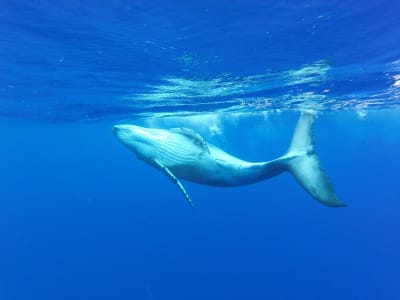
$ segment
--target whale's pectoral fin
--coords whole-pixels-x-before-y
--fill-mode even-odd
[[[173,132],[174,132],[186,137],[187,138],[199,147],[201,148],[204,153],[209,154],[210,154],[210,151],[208,145],[200,134],[193,130],[188,128],[180,127],[182,128],[173,128],[169,130]]]
[[[177,177],[165,166],[160,163],[156,160],[155,161],[156,165],[175,183],[182,192],[184,195],[190,206],[193,207],[193,203],[190,198],[188,194],[183,186]]]

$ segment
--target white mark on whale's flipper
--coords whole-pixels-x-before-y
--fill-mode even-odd
[[[159,168],[177,185],[184,195],[190,206],[193,207],[193,203],[185,189],[177,177],[166,167],[160,163],[156,160],[154,160],[154,161]]]

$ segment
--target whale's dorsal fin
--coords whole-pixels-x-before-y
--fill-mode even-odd
[[[201,135],[197,132],[192,129],[183,127],[179,128],[173,128],[169,130],[172,131],[172,132],[180,134],[188,138],[194,143],[198,146],[202,148],[203,150],[209,154],[211,153],[207,144]]]
[[[154,160],[155,164],[174,182],[178,187],[184,195],[190,206],[193,207],[193,203],[190,198],[188,194],[183,186],[177,177],[165,166],[156,160]]]

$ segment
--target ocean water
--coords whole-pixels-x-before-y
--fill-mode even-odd
[[[400,192],[399,188],[400,148],[400,4],[395,1],[117,1],[3,1],[0,7],[0,300],[29,299],[203,299],[400,299]],[[114,124],[129,123],[158,128],[188,127],[198,131],[208,141],[241,158],[251,161],[266,161],[282,155],[289,145],[300,110],[315,110],[318,115],[314,133],[317,152],[338,196],[348,207],[334,209],[322,205],[310,197],[288,173],[253,185],[234,188],[219,188],[183,182],[195,205],[190,208],[179,190],[165,175],[140,161],[117,141],[111,130]]]

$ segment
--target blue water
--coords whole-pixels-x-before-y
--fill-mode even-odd
[[[0,232],[0,299],[308,299],[399,299],[400,257],[400,193],[399,189],[400,151],[400,4],[392,1],[115,1],[0,1]],[[218,188],[183,182],[196,207],[191,209],[177,188],[160,172],[139,161],[116,140],[110,129],[115,123],[129,122],[145,126],[166,128],[183,126],[195,129],[207,140],[237,156],[252,161],[275,159],[286,151],[301,108],[319,111],[315,131],[316,149],[340,199],[348,204],[347,208],[334,209],[323,206],[314,200],[287,174],[253,185],[235,188]]]

